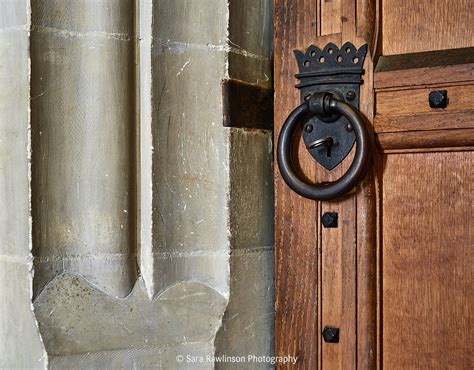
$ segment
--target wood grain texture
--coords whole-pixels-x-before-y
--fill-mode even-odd
[[[375,232],[375,218],[360,219],[375,206],[375,195],[368,190],[373,188],[373,178],[368,176],[364,182],[348,195],[339,199],[321,204],[321,215],[325,212],[337,212],[339,216],[339,225],[337,229],[321,228],[321,252],[319,265],[321,266],[320,290],[321,331],[326,326],[337,326],[340,330],[340,344],[336,344],[322,342],[321,351],[321,369],[352,369],[359,368],[370,369],[375,367],[375,283],[373,266],[374,261],[375,242],[371,235]],[[370,131],[373,114],[372,65],[371,60],[367,59],[365,67],[364,83],[361,87],[361,95],[360,110],[366,118]],[[318,174],[328,181],[335,181],[345,173],[353,160],[354,148],[341,165],[329,172],[320,170]],[[361,294],[366,305],[362,308],[358,302]],[[359,332],[366,336],[362,339]]]
[[[391,150],[416,149],[425,149],[459,147],[465,147],[474,146],[474,129],[458,129],[456,130],[444,130],[422,131],[394,132],[376,134],[375,138],[378,147],[382,152]]]
[[[375,72],[394,71],[409,69],[426,68],[444,66],[451,66],[469,64],[474,63],[474,47],[465,48],[433,51],[405,54],[401,54],[389,56],[381,56],[376,67]]]
[[[321,229],[321,327],[337,324],[341,331],[341,341],[337,346],[323,342],[321,369],[352,369],[359,368],[370,369],[375,367],[375,280],[368,281],[374,277],[373,265],[374,261],[375,242],[371,235],[375,232],[375,218],[369,218],[363,221],[358,218],[375,207],[375,194],[369,190],[373,188],[373,178],[369,176],[364,183],[347,196],[335,201],[322,203],[322,213],[335,210],[339,215],[339,227],[335,229]],[[356,9],[360,9],[358,2],[350,0],[342,0],[340,17],[341,25],[341,37],[343,41],[350,40],[358,47],[365,43],[370,43],[373,36],[369,33],[369,28],[373,32],[372,25],[364,22],[370,22],[370,18],[375,18],[373,4],[364,4],[367,19],[359,18],[356,23]],[[367,55],[365,66],[364,83],[361,87],[360,111],[364,116],[370,132],[372,131],[373,109],[373,67],[371,56]],[[335,181],[346,172],[353,158],[353,151],[341,165],[323,176],[330,181]],[[357,36],[357,26],[364,28],[367,32],[361,37]],[[362,301],[367,304],[363,309],[358,303],[360,294],[364,297]],[[363,339],[358,335],[359,331],[364,337]],[[367,190],[371,195],[367,197]]]
[[[474,128],[474,111],[460,112],[462,113],[441,111],[442,112],[438,112],[402,115],[398,116],[384,115],[375,117],[375,131],[378,133],[391,132],[414,131],[418,130],[422,131],[470,128]]]
[[[370,168],[361,186],[356,198],[357,233],[356,237],[357,249],[357,264],[356,268],[357,274],[356,278],[357,286],[356,308],[357,316],[357,369],[361,369],[368,370],[376,368],[377,360],[377,346],[376,337],[377,331],[376,324],[376,301],[377,297],[376,292],[376,245],[377,241],[376,232],[377,232],[376,205],[377,190],[375,184],[376,179],[374,175],[374,170]]]
[[[474,73],[474,64],[470,63],[471,64],[454,65],[420,68],[406,69],[375,72],[375,82],[374,86],[376,89],[405,87],[409,88],[413,86],[420,85],[445,84],[450,83],[457,83],[472,80]]]
[[[376,276],[375,280],[376,290],[376,295],[375,299],[376,305],[375,313],[376,319],[375,325],[376,329],[376,365],[375,369],[382,369],[382,328],[383,324],[382,319],[382,267],[382,209],[383,177],[384,161],[385,155],[375,148],[374,151],[374,176],[375,180],[374,184],[376,204],[375,205],[375,219],[376,223],[375,238],[375,272]]]
[[[357,0],[341,0],[342,2],[340,19],[341,23],[341,29],[343,42],[350,40],[355,44],[361,43],[358,46],[362,45],[363,43],[367,43],[367,40],[359,39],[357,38],[356,21]]]
[[[281,178],[277,167],[275,173],[275,262],[276,288],[275,349],[276,355],[293,355],[298,357],[297,369],[316,369],[318,365],[318,349],[320,337],[318,325],[318,224],[317,219],[319,203],[302,198],[291,191]],[[295,81],[294,75],[298,70],[293,54],[294,49],[305,50],[309,44],[314,43],[317,32],[317,3],[312,0],[276,0],[274,4],[275,34],[275,143],[281,126],[291,110],[299,104],[299,91],[294,88]],[[301,156],[300,164],[306,175],[311,179],[315,177],[314,165],[308,157]]]
[[[405,115],[419,113],[431,113],[436,114],[438,113],[474,111],[474,99],[471,98],[474,94],[474,85],[470,84],[466,85],[459,85],[451,86],[439,85],[427,88],[414,88],[407,90],[381,91],[376,94],[376,116],[388,115],[392,116]],[[437,109],[429,107],[429,96],[430,92],[436,90],[446,90],[448,95],[449,103],[445,109]]]
[[[474,178],[473,174],[474,154],[470,152],[458,153],[452,152],[391,155],[386,156],[383,180],[383,245],[382,249],[383,319],[383,369],[472,369],[472,333],[471,329],[473,296],[472,291],[472,274],[474,241],[472,220],[474,208],[473,190]]]
[[[329,35],[339,33],[341,32],[341,8],[343,0],[320,0],[321,27],[321,31],[320,36]]]
[[[376,217],[376,199],[375,178],[373,174],[373,164],[371,164],[364,180],[357,188],[356,195],[356,207],[354,216],[356,231],[357,254],[356,275],[356,313],[357,336],[356,349],[356,368],[367,370],[376,369],[377,363],[376,296],[376,232],[377,228]],[[370,133],[373,134],[374,106],[374,74],[373,55],[366,56],[364,82],[360,88],[360,111],[363,115]],[[369,43],[370,39],[363,38],[359,41]],[[372,37],[375,41],[378,37],[376,33]],[[375,144],[373,146],[375,153]]]
[[[459,0],[455,1],[445,0],[428,0],[424,1],[402,0],[383,0],[382,22],[383,44],[383,55],[390,55],[468,47],[474,46],[474,28],[472,27],[474,7],[471,0]]]
[[[376,0],[358,0],[357,3],[356,21],[357,27],[357,36],[365,40],[370,46],[373,44],[374,40],[376,24]]]
[[[395,70],[391,70],[387,63],[387,70],[375,73],[376,101],[375,132],[379,133],[407,131],[415,131],[472,128],[474,124],[473,116],[474,112],[474,104],[470,98],[474,91],[473,78],[474,64],[463,64],[457,65]],[[448,90],[449,103],[447,109],[433,109],[429,107],[428,96],[432,90]],[[399,60],[394,64],[403,66],[402,56],[396,56]],[[376,70],[382,62],[382,57]],[[404,58],[410,58],[406,54]]]
[[[338,228],[321,228],[321,296],[322,326],[336,327],[340,329],[340,342],[337,344],[322,342],[322,369],[349,369],[356,368],[356,349],[355,343],[357,343],[356,330],[356,255],[357,251],[356,238],[355,216],[356,212],[355,198],[352,194],[339,200],[323,203],[321,216],[325,212],[338,212]]]

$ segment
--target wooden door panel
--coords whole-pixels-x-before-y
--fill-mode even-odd
[[[469,357],[473,339],[470,330],[469,311],[472,306],[473,227],[472,222],[474,203],[473,190],[473,177],[474,152],[447,152],[441,153],[388,154],[384,161],[382,193],[382,332],[383,369],[446,369],[450,368],[463,369],[473,368]]]
[[[413,53],[427,51],[460,48],[473,46],[474,32],[472,14],[473,5],[472,0],[422,0],[418,1],[412,0],[383,0],[382,13],[383,55],[391,55]]]
[[[469,317],[472,300],[472,229],[473,191],[474,108],[472,101],[474,51],[472,20],[474,7],[471,0],[425,0],[275,0],[275,140],[286,117],[300,102],[299,92],[295,87],[297,68],[293,54],[294,48],[304,51],[311,43],[322,49],[330,41],[340,46],[348,40],[358,46],[369,44],[361,87],[360,110],[373,137],[373,163],[363,183],[339,200],[318,202],[302,198],[289,189],[275,169],[276,328],[276,355],[297,355],[296,369],[391,369],[472,368],[470,346],[472,339]],[[311,182],[335,181],[348,169],[353,153],[332,171],[327,171],[312,160],[301,143],[295,139],[297,166]],[[449,104],[445,109],[431,109],[427,98],[431,90],[448,90]],[[326,325],[340,328],[340,343],[325,343],[321,334]],[[338,228],[325,228],[320,224],[323,212],[338,212]]]

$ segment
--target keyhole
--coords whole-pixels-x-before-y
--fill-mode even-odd
[[[331,145],[327,145],[329,146],[326,146],[327,152],[327,154],[326,152],[328,158],[331,157],[331,150],[332,146]]]
[[[334,141],[330,136],[328,139],[328,140],[325,145],[326,147],[326,152],[327,158],[330,158],[332,155],[332,148]]]

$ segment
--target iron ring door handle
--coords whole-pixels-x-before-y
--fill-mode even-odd
[[[323,146],[328,147],[330,147],[333,143],[333,139],[330,137],[325,137],[321,139],[319,139],[317,140],[312,142],[307,145],[306,146],[307,149],[312,149]]]
[[[337,99],[330,93],[325,92],[314,94],[307,100],[291,112],[282,127],[279,137],[277,149],[277,159],[279,168],[283,179],[290,188],[301,196],[314,200],[331,200],[346,194],[362,180],[365,174],[370,155],[370,143],[368,131],[360,114],[355,108],[343,101]],[[292,139],[295,131],[300,124],[301,120],[309,115],[324,117],[329,116],[333,114],[339,114],[347,118],[351,125],[354,131],[356,140],[356,150],[354,160],[346,173],[336,181],[328,184],[308,184],[300,177],[295,169],[292,158]]]

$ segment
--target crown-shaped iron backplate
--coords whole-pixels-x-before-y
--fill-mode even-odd
[[[360,85],[362,84],[363,65],[367,50],[367,45],[363,45],[358,50],[351,42],[346,42],[340,49],[333,43],[327,44],[322,50],[314,45],[309,46],[305,52],[295,50],[294,52],[300,72],[295,76],[300,80],[296,87],[300,90],[302,102],[312,94],[326,92],[333,94],[336,98],[352,105],[355,109],[359,108]],[[308,150],[315,160],[328,170],[332,170],[347,156],[355,142],[355,135],[345,117],[335,115],[328,117],[313,117],[303,122],[304,129],[302,133],[304,141],[307,146]],[[331,137],[332,143],[330,148],[318,146],[313,148],[311,144]]]
[[[350,83],[360,83],[360,77],[363,72],[363,66],[367,48],[366,44],[357,49],[352,43],[347,42],[339,49],[335,44],[331,43],[327,44],[322,50],[314,45],[309,46],[305,53],[296,49],[294,52],[299,68],[299,73],[295,76],[302,81],[297,87],[303,87],[309,84],[317,84],[334,83],[334,75],[342,75],[336,80],[342,83],[341,79]]]

